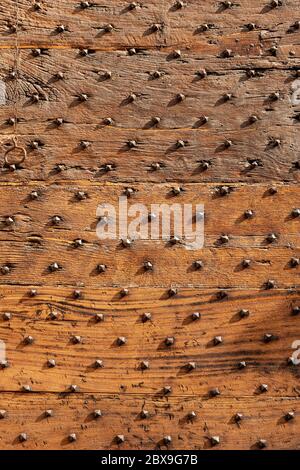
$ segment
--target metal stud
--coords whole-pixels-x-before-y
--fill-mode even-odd
[[[6,122],[8,125],[13,126],[17,121],[17,119],[13,117],[9,117]]]
[[[9,364],[7,360],[1,360],[0,363],[0,369],[5,369],[9,367]]]
[[[118,337],[117,340],[117,345],[120,346],[125,345],[127,341],[126,337],[120,336],[122,337]]]
[[[181,51],[179,50],[174,50],[173,53],[173,57],[176,58],[180,58],[181,56]]]
[[[272,8],[276,8],[280,6],[281,5],[281,1],[279,0],[271,0],[270,5]]]
[[[143,313],[142,318],[143,323],[144,323],[151,320],[152,318],[152,317],[151,313],[145,312],[147,313]]]
[[[63,125],[64,121],[64,119],[60,117],[56,118],[54,121],[54,125],[55,123],[58,127]]]
[[[81,239],[75,239],[73,243],[74,247],[77,248],[82,247],[84,245],[84,241]]]
[[[290,261],[291,268],[292,267],[296,267],[300,265],[300,259],[298,258],[292,257]]]
[[[135,190],[133,188],[129,187],[127,187],[124,191],[124,196],[125,194],[128,198],[130,197],[134,194]]]
[[[54,262],[55,263],[50,264],[48,269],[50,270],[48,271],[54,272],[59,270],[60,269],[60,265],[59,267],[58,263]]]
[[[114,122],[112,118],[108,117],[104,119],[103,122],[105,125],[109,126],[113,124]]]
[[[168,346],[172,346],[175,342],[175,338],[173,337],[166,337],[165,340],[165,345]]]
[[[88,195],[85,191],[79,190],[81,191],[77,191],[75,195],[76,199],[81,200],[79,201],[87,199]]]
[[[18,437],[18,438],[20,442],[24,442],[28,440],[28,435],[25,433],[20,433]]]
[[[75,384],[71,384],[69,388],[70,392],[74,393],[79,391],[79,387]]]
[[[261,384],[260,387],[259,386],[261,392],[264,393],[268,391],[268,385],[266,384]]]
[[[151,117],[153,118],[151,119],[153,124],[156,125],[160,123],[161,119],[161,118],[157,116],[153,116],[155,117]]]
[[[4,312],[6,313],[3,313],[3,320],[7,321],[11,320],[12,316],[12,314],[8,312]]]
[[[81,336],[75,335],[73,336],[72,337],[72,343],[75,344],[79,344],[83,341],[82,340]]]
[[[199,260],[197,260],[193,262],[193,265],[195,269],[199,270],[203,268],[204,266],[204,265],[203,261]]]
[[[256,71],[252,69],[251,69],[246,72],[248,77],[248,78],[252,78],[256,76]]]
[[[7,415],[7,411],[2,409],[0,409],[0,419],[4,419]]]
[[[69,442],[75,442],[77,439],[77,437],[75,433],[72,433],[68,435],[68,438]]]
[[[148,361],[143,360],[140,365],[140,366],[142,370],[146,370],[149,369],[150,365]]]
[[[89,55],[89,50],[85,48],[80,49],[80,52],[79,52],[81,56],[85,57]]]
[[[39,100],[40,98],[38,93],[34,93],[31,97],[32,102],[36,102],[35,103],[39,102]]]
[[[13,225],[15,221],[13,217],[11,216],[9,216],[5,218],[5,223],[8,227],[9,226]]]
[[[268,191],[270,195],[274,195],[277,194],[278,190],[276,187],[272,186],[273,187],[270,187]]]
[[[236,413],[234,417],[236,423],[240,422],[243,418],[244,418],[242,413]]]
[[[177,140],[176,145],[177,148],[181,148],[185,147],[186,144],[185,143],[183,140]]]
[[[107,270],[107,266],[104,264],[98,264],[97,266],[97,270],[99,273],[103,273]]]
[[[80,2],[80,6],[82,9],[86,9],[90,7],[91,6],[90,2],[86,1],[82,1]]]
[[[294,419],[295,417],[295,413],[293,411],[289,411],[291,412],[286,413],[285,418],[286,421],[289,421]]]
[[[195,411],[191,411],[187,414],[187,418],[190,420],[194,420],[197,416],[197,413]]]
[[[134,140],[131,140],[127,141],[127,146],[131,149],[136,148],[137,146],[137,142]]]
[[[133,10],[137,8],[138,6],[139,5],[135,2],[133,2],[129,4],[128,8],[131,10]]]
[[[22,387],[22,391],[27,392],[31,392],[32,390],[31,386],[26,384],[27,385],[23,385]]]
[[[112,72],[110,71],[105,71],[102,75],[103,78],[107,80],[111,79],[112,77]]]
[[[258,121],[258,117],[255,115],[251,115],[249,118],[249,122],[253,124],[254,123]]]
[[[211,389],[209,392],[209,396],[211,397],[215,397],[220,395],[221,393],[219,389],[220,388],[213,388],[215,389]]]
[[[277,338],[276,337],[276,336],[270,333],[266,333],[265,335],[264,333],[263,339],[265,343],[268,343]]]
[[[28,294],[29,294],[30,297],[35,297],[38,293],[39,292],[35,289],[30,289]]]
[[[178,291],[178,289],[176,288],[170,288],[168,291],[168,293],[169,297],[173,297],[173,296],[177,295]]]
[[[257,446],[259,449],[263,449],[267,447],[267,441],[263,439],[259,439],[258,443],[257,441]]]
[[[238,364],[238,368],[241,369],[247,368],[246,367],[247,365],[245,361],[240,361]]]
[[[185,100],[185,95],[181,93],[180,93],[176,95],[176,98],[177,102],[181,102]]]
[[[229,241],[229,236],[227,235],[221,235],[219,239],[220,243],[225,244],[227,244]]]
[[[143,264],[145,270],[149,271],[153,270],[153,264],[149,261],[145,261]]]
[[[106,33],[109,33],[113,31],[114,30],[114,26],[112,24],[108,24],[104,26],[103,29]]]
[[[30,193],[30,198],[33,200],[38,199],[39,195],[39,193],[35,190]]]
[[[220,440],[219,436],[212,436],[210,439],[211,445],[214,446],[219,445],[220,441]]]
[[[166,395],[168,395],[172,393],[172,387],[170,386],[164,386],[163,389],[163,393]]]
[[[225,49],[222,54],[223,57],[225,58],[229,58],[233,57],[233,53],[231,49]]]
[[[222,343],[223,343],[223,339],[222,336],[215,336],[213,340],[214,345],[218,345]]]
[[[40,2],[34,2],[33,6],[34,10],[38,11],[41,10],[42,6]]]
[[[164,435],[163,441],[165,445],[168,445],[172,443],[172,437],[170,435],[166,435],[165,437]]]
[[[245,259],[242,261],[242,265],[245,269],[246,268],[250,267],[251,263],[251,260],[249,259]]]
[[[95,411],[94,409],[93,415],[95,419],[97,419],[101,417],[102,415],[102,413],[100,409],[96,409]]]
[[[274,92],[270,95],[270,99],[273,101],[275,101],[279,100],[280,96],[280,93],[278,92]]]
[[[195,321],[199,320],[201,317],[201,313],[197,312],[193,312],[191,315],[192,320]]]
[[[161,77],[162,76],[162,72],[161,72],[157,70],[152,73],[152,77],[156,78],[156,79]]]
[[[47,365],[49,368],[53,368],[56,367],[56,361],[53,359],[48,359],[47,361]]]
[[[36,48],[32,50],[32,54],[35,58],[36,57],[40,56],[42,52],[41,49],[37,48]]]
[[[29,335],[30,336],[26,336],[24,339],[24,343],[28,345],[33,344],[34,340],[34,339],[33,337]]]
[[[294,306],[292,309],[292,315],[296,315],[295,316],[300,314],[300,307],[298,306]]]
[[[122,240],[122,245],[125,247],[130,247],[132,245],[132,241],[129,239],[127,238]]]
[[[99,359],[96,359],[94,363],[94,368],[99,369],[97,368],[102,368],[103,366],[103,361]]]
[[[149,416],[149,412],[146,410],[142,410],[140,414],[140,417],[143,419],[147,419]]]
[[[297,366],[298,364],[298,360],[294,357],[289,357],[287,360],[287,364],[293,366]]]
[[[196,369],[196,363],[194,362],[188,362],[186,365],[186,369],[190,372]]]
[[[267,236],[267,241],[271,243],[275,242],[277,239],[278,238],[276,234],[274,233],[272,233]]]
[[[55,78],[58,80],[60,80],[64,79],[64,73],[60,71],[55,74]]]
[[[172,192],[174,195],[178,195],[182,192],[182,188],[179,186],[174,187],[172,188]]]
[[[76,290],[73,291],[73,297],[74,299],[78,299],[82,297],[82,293],[81,291],[76,289]]]
[[[116,441],[119,445],[120,444],[124,443],[125,439],[124,435],[117,435],[116,437]]]
[[[131,56],[136,54],[137,52],[135,48],[129,48],[128,50],[128,54]]]
[[[255,23],[248,23],[246,26],[249,31],[253,31],[256,27]]]
[[[219,300],[223,300],[228,298],[229,296],[228,292],[227,292],[223,290],[222,290],[217,293],[217,297]]]
[[[272,289],[274,288],[276,284],[274,280],[267,280],[265,284],[265,288],[268,289]]]
[[[45,417],[50,418],[48,417],[53,417],[53,413],[54,414],[52,409],[49,409],[45,410],[45,414],[44,412]]]
[[[85,150],[86,149],[91,145],[91,143],[87,141],[81,141],[80,143],[80,147]]]
[[[207,75],[207,71],[205,69],[201,69],[197,71],[196,74],[199,78],[204,79]]]
[[[224,8],[228,9],[232,7],[233,5],[234,4],[230,1],[226,1],[228,0],[224,1],[221,2],[224,7]]]
[[[292,210],[292,214],[291,212],[293,218],[297,218],[300,217],[300,208],[296,208]]]
[[[125,288],[123,288],[120,292],[121,297],[125,297],[125,296],[129,295],[129,289]]]
[[[63,25],[59,25],[56,27],[56,31],[59,33],[62,33],[66,31],[66,27]]]

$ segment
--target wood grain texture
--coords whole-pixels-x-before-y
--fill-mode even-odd
[[[268,3],[257,0],[250,2],[244,1],[235,4],[233,9],[224,9],[221,2],[211,0],[201,4],[196,0],[188,1],[183,9],[174,9],[175,1],[151,2],[140,2],[141,6],[131,12],[128,8],[130,2],[116,1],[104,3],[94,2],[92,8],[82,10],[78,8],[79,2],[63,0],[58,0],[42,4],[41,10],[34,11],[31,0],[21,0],[18,7],[18,15],[20,24],[17,34],[21,46],[66,47],[86,47],[110,50],[130,47],[149,48],[186,47],[195,51],[206,57],[214,57],[226,48],[231,48],[239,55],[245,58],[252,54],[261,54],[269,55],[268,47],[274,43],[282,46],[281,55],[283,59],[288,59],[288,50],[284,50],[284,46],[297,51],[299,32],[291,27],[295,21],[293,1],[287,1],[281,8],[275,9],[269,8]],[[2,31],[2,44],[7,45],[15,45],[15,36],[7,26],[15,23],[15,4],[10,0],[0,14],[0,23]],[[257,25],[257,30],[249,32],[244,26],[251,21]],[[198,29],[204,23],[211,25],[207,33]],[[62,33],[57,32],[56,27],[61,24],[65,26],[66,31]],[[113,27],[112,32],[105,32],[104,27],[110,23]],[[152,29],[153,24],[158,24],[160,29],[156,32]]]
[[[44,0],[36,10],[33,0],[8,0],[0,5],[0,264],[0,341],[4,341],[8,363],[0,362],[0,410],[8,411],[0,423],[0,449],[212,449],[211,436],[221,437],[216,449],[257,449],[258,439],[266,439],[269,449],[299,449],[299,366],[287,360],[298,355],[300,294],[299,285],[299,218],[291,214],[299,205],[299,89],[300,58],[299,1],[287,0],[277,8],[271,8],[268,0],[240,0],[227,9],[222,2],[188,0],[178,9],[175,0],[137,2],[137,8],[130,9],[128,1],[91,2],[91,8],[81,9],[79,0]],[[153,204],[204,204],[204,248],[185,250],[185,236],[174,246],[156,236],[147,240],[146,232],[128,248],[122,248],[119,240],[99,240],[96,233],[98,204],[109,202],[115,206],[127,187],[134,189],[128,205],[142,204],[154,214]],[[5,154],[16,141],[19,148],[10,152],[12,167],[5,163]],[[229,187],[229,195],[222,197],[219,190],[222,185]],[[170,434],[173,442],[166,448],[163,437]],[[238,425],[233,417],[237,412],[245,416]],[[50,273],[49,265],[57,261],[59,270]],[[228,235],[229,243],[220,245],[220,235]],[[181,195],[173,197],[172,188],[182,187]],[[268,243],[268,234],[277,234],[276,243]],[[96,421],[93,410],[101,409],[103,416]],[[151,271],[144,270],[145,260],[154,264]],[[96,265],[105,263],[107,270],[100,274]],[[28,433],[28,440],[21,444],[18,435]],[[75,239],[83,239],[83,247],[74,248]],[[94,369],[95,359],[103,360],[103,367]],[[122,445],[116,443],[118,433],[126,438]],[[76,433],[77,441],[69,443],[68,434]],[[167,337],[176,338],[172,346],[164,344]],[[195,270],[195,260],[202,260],[203,268]],[[125,336],[126,344],[119,346],[116,338]],[[45,409],[53,409],[53,417],[45,418]],[[53,225],[52,216],[61,216],[59,225]],[[140,418],[142,409],[149,411],[148,419]],[[70,384],[79,386],[77,393],[70,393]],[[254,211],[254,218],[244,218],[247,210]],[[249,268],[242,267],[244,259],[252,260]],[[211,391],[217,387],[221,394],[212,398]],[[26,152],[25,161],[18,165],[21,152]],[[55,359],[55,367],[48,368],[47,360]],[[294,419],[286,421],[287,412],[294,412]],[[141,320],[146,312],[151,313],[150,321]],[[200,320],[191,319],[194,312],[202,314]],[[79,190],[85,195],[83,201],[76,198]],[[198,415],[192,420],[187,417],[192,410]],[[171,222],[171,234],[180,235]],[[269,386],[265,393],[260,390],[261,383]],[[104,321],[96,322],[96,315],[104,315]],[[173,387],[169,395],[163,391],[166,386]],[[149,368],[142,369],[142,361],[148,361]],[[195,369],[188,371],[188,363],[195,363]],[[276,287],[267,290],[269,279]],[[80,337],[78,345],[73,342],[74,335]],[[31,334],[34,343],[24,341]],[[242,309],[250,314],[241,318]],[[171,297],[169,288],[177,289]],[[22,389],[30,385],[31,393]]]
[[[292,342],[299,337],[299,318],[292,314],[292,308],[299,304],[299,291],[291,291],[289,295],[284,291],[264,292],[245,290],[230,290],[228,300],[217,301],[217,292],[192,289],[183,289],[171,300],[163,289],[131,289],[128,297],[121,300],[118,289],[83,289],[83,299],[73,301],[71,289],[38,287],[38,296],[29,298],[26,289],[1,287],[3,312],[9,311],[12,315],[11,321],[0,321],[1,337],[6,343],[7,357],[12,367],[2,370],[1,391],[20,391],[23,385],[30,384],[34,392],[45,392],[68,393],[70,384],[77,384],[82,392],[115,393],[122,391],[128,393],[142,393],[161,396],[163,386],[172,385],[174,395],[197,395],[208,398],[210,390],[216,387],[220,389],[221,395],[235,397],[260,395],[259,388],[262,381],[268,384],[270,396],[297,396],[299,372],[296,366],[288,366],[287,360],[293,352]],[[175,337],[175,344],[169,348],[163,343],[167,336]],[[240,319],[239,312],[241,308],[249,310],[249,318]],[[272,333],[276,339],[266,344],[263,338],[266,333]],[[116,339],[122,335],[128,340],[124,346],[117,346]],[[143,324],[142,316],[146,311],[152,314],[152,320]],[[104,313],[104,322],[96,323],[94,317],[96,313]],[[213,338],[221,334],[224,342],[214,347]],[[200,320],[192,322],[191,315],[198,310],[202,315]],[[196,369],[189,373],[186,367],[188,362],[196,362]],[[103,360],[103,368],[95,369],[93,365],[96,359]],[[34,343],[30,345],[23,344],[28,334],[34,338]],[[143,360],[149,361],[149,369],[142,371],[140,365]],[[47,367],[47,359],[55,359],[57,365],[53,368]],[[72,339],[75,334],[82,337],[80,344],[73,344]],[[239,370],[238,363],[246,360],[247,368]],[[57,319],[51,319],[53,312],[57,312]]]
[[[286,398],[244,399],[226,398],[213,403],[195,397],[173,398],[145,397],[141,395],[132,396],[121,394],[110,395],[84,394],[62,398],[53,394],[33,394],[26,400],[15,394],[6,393],[2,395],[0,402],[2,407],[7,410],[7,417],[0,421],[0,446],[9,449],[55,449],[59,448],[68,450],[83,449],[111,449],[118,450],[131,449],[164,450],[183,449],[202,450],[211,448],[210,436],[220,435],[219,449],[234,448],[242,450],[257,449],[257,440],[266,438],[269,449],[299,449],[299,398]],[[22,431],[28,434],[28,442],[19,443],[18,436]],[[241,424],[235,424],[234,415],[238,412],[245,416]],[[286,423],[284,416],[290,411],[294,411],[296,418]],[[167,448],[163,442],[163,437],[170,434],[173,442]],[[95,421],[92,415],[95,409],[101,409],[103,416]],[[118,434],[124,434],[125,442],[119,446],[115,439]],[[68,441],[69,433],[76,433],[77,439],[73,444]],[[53,409],[53,417],[46,419],[44,413],[46,409]],[[186,416],[192,411],[197,412],[197,418],[191,421]],[[149,411],[149,418],[141,419],[140,414],[143,409]],[[256,422],[260,423],[259,429]]]

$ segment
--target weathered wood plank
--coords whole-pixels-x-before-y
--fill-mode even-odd
[[[260,384],[265,382],[269,387],[269,396],[298,396],[299,367],[287,365],[287,360],[294,351],[291,345],[300,335],[298,317],[292,314],[292,308],[299,304],[299,291],[260,292],[248,289],[229,291],[228,301],[217,301],[216,292],[191,289],[180,290],[178,295],[170,300],[163,289],[132,289],[128,297],[121,299],[117,289],[83,290],[84,298],[74,301],[71,289],[38,287],[38,295],[33,298],[28,296],[25,288],[2,288],[1,311],[13,314],[8,322],[1,315],[0,336],[6,345],[7,358],[12,366],[1,371],[1,391],[20,391],[23,385],[30,385],[34,392],[48,391],[68,393],[70,384],[77,384],[82,392],[120,392],[162,395],[163,386],[171,385],[175,395],[197,395],[208,399],[210,390],[218,386],[222,396],[258,396]],[[175,337],[175,344],[170,347],[163,345],[167,336]],[[104,313],[104,322],[95,323],[94,313]],[[118,346],[115,342],[120,335],[127,338],[126,345]],[[142,316],[146,311],[152,314],[152,320],[143,324]],[[241,319],[238,314],[241,308],[249,310],[249,317]],[[191,314],[198,311],[202,314],[200,321],[191,321]],[[224,342],[214,347],[213,338],[221,334]],[[96,369],[92,366],[97,358],[103,360],[103,368]],[[277,339],[266,343],[263,336],[267,333],[272,334]],[[189,373],[185,365],[195,361],[196,369]],[[34,344],[26,345],[23,341],[30,334],[34,339]],[[72,338],[76,334],[82,338],[80,344],[72,344]],[[48,359],[56,359],[56,368],[47,367]],[[149,361],[149,370],[141,370],[141,361]],[[238,366],[240,361],[246,361],[246,369],[240,370]],[[55,311],[57,318],[51,319]]]
[[[217,402],[203,401],[197,397],[169,398],[115,395],[83,394],[79,397],[62,398],[52,394],[36,394],[29,396],[26,402],[19,394],[0,394],[1,408],[7,409],[7,417],[0,421],[0,447],[8,449],[125,449],[166,449],[163,440],[164,436],[171,435],[172,442],[168,449],[206,449],[211,447],[210,436],[220,435],[220,449],[256,449],[258,439],[266,439],[270,449],[299,449],[299,417],[300,407],[298,398],[232,399],[221,399]],[[22,444],[17,438],[22,431],[28,433],[28,440]],[[122,433],[126,441],[119,447],[114,438]],[[287,422],[284,417],[290,411],[295,412],[295,419]],[[93,419],[94,409],[102,409],[102,418]],[[237,425],[234,418],[236,413],[243,413],[243,421]],[[72,443],[68,442],[69,433],[76,433],[77,441]],[[149,411],[149,418],[143,419],[139,416],[142,410]],[[53,409],[53,417],[45,418],[45,409]],[[192,410],[198,415],[192,421],[187,417]]]
[[[180,195],[172,197],[172,189],[178,185],[172,184],[141,184],[137,183],[132,186],[134,193],[128,200],[128,207],[134,204],[144,204],[149,212],[159,212],[152,204],[190,204],[194,215],[197,203],[204,205],[204,227],[206,240],[206,246],[213,245],[222,232],[232,237],[231,245],[236,246],[240,243],[250,246],[268,246],[261,240],[271,233],[275,233],[279,236],[276,246],[287,246],[296,243],[300,220],[299,217],[293,217],[293,210],[299,207],[299,186],[280,184],[275,185],[261,184],[254,185],[238,184],[226,185],[229,191],[229,195],[221,196],[219,184],[185,184]],[[28,186],[16,183],[0,185],[1,210],[0,215],[0,239],[4,241],[10,239],[23,240],[35,234],[48,237],[55,234],[55,239],[70,240],[89,235],[89,241],[96,241],[97,208],[100,204],[109,203],[115,206],[117,216],[119,216],[119,197],[124,196],[125,184],[80,183],[40,184],[32,181]],[[59,215],[63,221],[57,226],[50,223],[54,215]],[[247,219],[244,213],[248,210],[253,210],[253,217]],[[10,225],[6,224],[6,219],[9,215],[15,222]],[[250,240],[244,243],[235,237],[246,237]],[[78,193],[83,194],[84,200],[78,200]],[[31,194],[37,192],[37,198],[33,200]],[[277,191],[274,195],[271,190]]]
[[[55,1],[50,4],[43,4],[40,11],[33,10],[31,0],[21,0],[18,5],[19,28],[18,33],[18,40],[21,45],[31,45],[51,47],[58,45],[62,47],[93,47],[105,49],[111,49],[131,47],[150,48],[148,47],[184,46],[194,50],[205,56],[215,56],[227,47],[244,57],[250,54],[268,54],[268,43],[264,45],[264,39],[275,37],[272,43],[287,44],[289,48],[293,47],[299,39],[298,30],[291,27],[295,21],[295,7],[293,2],[288,2],[280,9],[269,9],[267,3],[263,4],[260,0],[236,3],[233,9],[223,9],[221,2],[210,1],[202,4],[195,0],[187,2],[183,9],[174,8],[175,2],[152,2],[132,10],[127,9],[129,4],[119,0],[110,1],[107,5],[94,3],[93,7],[85,10],[78,8],[79,2]],[[0,12],[0,23],[2,31],[2,44],[15,45],[15,34],[7,27],[9,23],[15,24],[16,7],[13,1]],[[249,21],[257,25],[256,30],[249,32],[245,26]],[[102,28],[109,24],[113,26],[112,32],[105,32]],[[60,33],[55,29],[61,24],[65,26],[66,31]],[[204,32],[198,27],[204,24],[210,25],[208,31]],[[158,32],[152,29],[152,24],[158,24]],[[288,53],[282,56],[288,58]]]
[[[238,131],[231,131],[224,134],[212,132],[209,136],[201,130],[187,130],[158,132],[154,131],[140,131],[107,129],[100,131],[91,129],[89,125],[75,125],[71,123],[63,125],[63,129],[52,128],[52,124],[39,124],[31,121],[18,124],[18,130],[22,135],[18,143],[25,145],[31,141],[41,141],[44,146],[39,150],[30,152],[27,159],[15,173],[2,167],[1,176],[2,181],[12,181],[45,180],[84,179],[122,181],[187,181],[191,182],[206,181],[226,182],[249,181],[256,182],[277,180],[278,181],[299,181],[299,161],[297,167],[297,135],[294,126],[282,126],[279,130],[271,129],[266,136],[265,130],[243,130],[242,134]],[[282,144],[275,148],[269,145],[269,137],[282,138]],[[91,148],[84,151],[80,148],[80,141],[92,142]],[[2,142],[10,143],[11,129],[3,130],[9,134],[2,136]],[[137,148],[128,150],[127,143],[130,139],[137,142]],[[208,161],[212,164],[206,172],[202,170],[201,161]],[[184,148],[175,149],[177,140],[188,142]],[[151,164],[161,162],[162,170],[152,171]],[[222,148],[226,139],[232,140],[233,145],[227,149]],[[111,171],[104,170],[106,164],[111,164],[115,170]],[[62,165],[62,171],[58,172],[57,165]],[[253,161],[257,162],[256,167],[252,166]],[[3,156],[1,160],[3,166]]]
[[[42,122],[53,117],[63,116],[69,122],[80,124],[86,123],[103,125],[103,120],[109,117],[114,120],[114,128],[151,128],[151,119],[154,115],[162,118],[158,126],[152,126],[158,130],[164,129],[201,128],[201,115],[207,115],[211,121],[202,127],[207,132],[222,128],[223,132],[230,130],[250,127],[249,116],[256,114],[261,119],[254,125],[254,129],[275,126],[278,122],[282,125],[292,125],[294,113],[291,101],[292,90],[291,86],[296,77],[295,72],[289,67],[277,69],[263,59],[252,67],[259,68],[257,77],[249,79],[245,73],[252,68],[251,62],[242,65],[235,60],[229,69],[227,62],[209,61],[207,65],[201,61],[197,55],[190,53],[185,61],[168,61],[166,53],[154,52],[131,56],[121,52],[97,52],[87,59],[78,57],[75,51],[54,50],[37,58],[32,56],[30,51],[22,51],[20,58],[20,69],[18,86],[24,96],[19,102],[20,117],[26,120],[37,120]],[[196,73],[204,67],[209,75],[202,80]],[[41,101],[36,104],[29,100],[34,93],[38,93]],[[280,99],[275,102],[268,98],[275,92],[280,92]],[[88,100],[82,103],[77,99],[81,92],[88,95]],[[132,103],[125,101],[131,93],[135,93],[137,99]],[[178,93],[184,94],[186,98],[180,103],[175,100]],[[55,80],[56,72],[64,72],[63,80]],[[228,101],[223,99],[225,93],[231,93],[233,98]],[[152,75],[157,69],[163,76],[155,79]],[[111,72],[111,78],[105,80],[102,73]]]
[[[273,249],[254,248],[247,245],[248,239],[242,248],[234,247],[234,240],[225,247],[218,248],[206,247],[195,250],[186,249],[182,246],[172,246],[169,242],[135,241],[130,248],[124,248],[120,241],[91,241],[85,236],[85,246],[78,249],[74,248],[74,240],[56,240],[32,236],[21,242],[11,240],[1,242],[0,267],[9,266],[9,273],[1,272],[0,277],[1,284],[21,284],[26,285],[35,283],[52,285],[117,286],[151,286],[164,287],[173,286],[221,287],[226,288],[230,287],[257,288],[265,289],[269,280],[275,283],[275,287],[284,288],[299,286],[300,266],[293,267],[290,263],[292,258],[299,259],[300,248],[288,248],[277,247]],[[200,270],[194,268],[195,261],[200,259],[205,267]],[[106,266],[106,273],[99,273],[97,267],[100,263]],[[151,270],[145,269],[144,263],[149,261],[153,265]],[[243,268],[243,260],[250,260],[250,267]],[[52,263],[57,263],[57,270],[51,272]],[[261,243],[266,243],[264,238]]]

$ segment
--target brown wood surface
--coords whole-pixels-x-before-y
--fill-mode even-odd
[[[25,400],[18,394],[4,393],[0,405],[7,409],[7,417],[0,422],[1,447],[9,449],[62,449],[69,450],[95,448],[120,450],[141,448],[149,450],[186,449],[200,450],[211,449],[210,436],[220,435],[220,448],[225,447],[239,449],[257,449],[258,439],[266,439],[270,449],[294,449],[298,447],[298,427],[296,421],[285,422],[284,416],[291,411],[299,413],[299,398],[223,398],[213,403],[208,400],[200,400],[197,396],[180,398],[176,397],[163,398],[124,394],[82,394],[75,396],[62,397],[54,394],[32,394]],[[28,433],[28,442],[20,443],[16,437],[20,431]],[[242,413],[244,417],[242,424],[236,424],[233,417],[237,413]],[[167,447],[163,443],[164,435],[172,435],[172,445]],[[121,446],[116,443],[116,436],[122,433],[126,440]],[[101,409],[102,417],[95,420],[92,415],[95,409]],[[77,441],[71,444],[67,438],[70,433],[76,433]],[[187,416],[191,411],[195,411],[198,417],[191,422]],[[140,414],[143,409],[149,411],[149,418],[141,419]],[[47,419],[44,414],[47,409],[53,409],[53,416]]]
[[[291,313],[299,300],[299,291],[291,290],[289,294],[282,290],[270,293],[253,290],[228,290],[228,300],[222,301],[217,300],[218,291],[190,289],[180,289],[177,295],[170,300],[163,289],[150,289],[132,288],[127,299],[120,299],[119,289],[82,289],[83,299],[72,300],[72,289],[38,287],[38,295],[33,299],[29,297],[27,289],[5,287],[2,292],[3,314],[10,305],[11,321],[0,321],[1,337],[6,343],[8,359],[12,366],[0,372],[2,376],[1,391],[21,391],[22,386],[29,384],[34,392],[45,392],[68,393],[70,384],[76,384],[83,393],[117,393],[121,391],[132,394],[162,395],[162,386],[172,385],[174,395],[197,395],[207,400],[210,390],[218,387],[222,396],[260,396],[259,387],[264,382],[269,386],[268,394],[272,396],[298,396],[299,371],[297,367],[288,365],[287,360],[293,352],[292,344],[299,331],[299,318]],[[168,347],[163,343],[168,336],[175,337],[175,345]],[[190,373],[185,367],[190,360],[196,363],[196,369]],[[152,314],[152,320],[143,324],[142,316],[146,311]],[[238,312],[242,308],[250,311],[249,317],[241,319]],[[202,316],[199,321],[191,321],[192,312],[200,312]],[[274,340],[269,343],[264,342],[265,333],[274,334]],[[96,359],[103,360],[103,368],[95,369],[93,365]],[[116,340],[123,335],[128,341],[122,346],[118,346]],[[224,343],[215,346],[213,339],[221,334]],[[57,365],[53,368],[47,367],[47,359],[55,359]],[[97,323],[94,316],[98,313],[104,314],[104,321]],[[35,339],[33,344],[24,344],[24,339],[29,335]],[[141,370],[141,364],[144,360],[149,361],[149,369]],[[72,336],[81,336],[80,344],[73,344]],[[240,371],[238,365],[242,361],[246,361],[247,367]],[[50,315],[57,312],[57,317],[54,321]]]
[[[236,1],[231,8],[225,8],[223,2],[188,0],[178,9],[175,0],[147,0],[130,9],[128,1],[91,2],[91,8],[81,9],[79,1],[60,0],[40,1],[41,9],[35,9],[33,0],[8,0],[0,5],[0,328],[0,340],[5,342],[7,362],[0,367],[0,409],[7,413],[0,421],[0,449],[257,449],[259,439],[265,439],[269,449],[300,449],[299,365],[289,363],[300,339],[299,317],[295,308],[300,306],[299,266],[292,267],[291,260],[300,258],[299,217],[293,217],[293,210],[300,208],[299,100],[300,58],[299,1],[287,0],[274,9],[268,0]],[[204,248],[186,250],[184,236],[176,246],[157,238],[136,240],[129,249],[121,246],[120,240],[99,240],[96,233],[98,204],[109,202],[115,206],[127,187],[135,190],[128,204],[143,203],[150,213],[152,204],[204,204]],[[5,152],[11,149],[15,137],[19,148],[10,153],[12,164],[26,151],[26,159],[14,168],[5,165]],[[219,435],[221,444],[212,447],[210,437]],[[220,196],[219,188],[224,185],[229,188],[228,196]],[[51,273],[48,266],[57,261],[60,270]],[[166,447],[162,438],[170,434],[173,443]],[[116,436],[123,433],[126,442],[117,445]],[[173,187],[184,189],[178,197],[171,194]],[[153,263],[153,271],[144,270],[144,261]],[[175,337],[173,346],[165,346],[166,337]],[[97,272],[98,263],[108,266],[104,273]],[[93,410],[101,409],[103,416],[95,420]],[[51,223],[54,215],[62,217],[58,226]],[[227,244],[219,244],[222,234],[230,237]],[[85,241],[81,248],[74,248],[76,238]],[[76,433],[77,442],[69,443],[69,433]],[[28,433],[28,441],[21,443],[18,435]],[[243,413],[243,419],[237,425],[234,414]],[[193,262],[202,260],[203,268],[196,270]],[[126,344],[119,346],[116,338],[125,336]],[[53,409],[53,417],[45,418],[45,409]],[[149,418],[141,419],[141,410],[149,410]],[[77,192],[82,190],[87,198],[78,201]],[[152,315],[150,322],[141,321],[146,312]],[[267,242],[272,232],[278,237],[274,243]],[[191,320],[194,312],[202,313],[200,320]],[[254,211],[254,218],[244,218],[247,210]],[[214,337],[222,336],[222,344],[214,345]],[[149,369],[142,370],[141,361],[149,361]],[[47,360],[54,359],[57,366],[48,368]],[[103,360],[103,367],[96,369],[93,362]],[[294,412],[294,419],[286,421],[286,413]],[[239,316],[242,309],[250,311],[246,318]],[[95,321],[96,314],[104,314],[104,321]],[[195,362],[195,370],[187,371],[188,363]],[[220,396],[210,396],[213,389],[219,388]],[[226,49],[233,51],[230,58],[223,57]],[[58,117],[64,119],[61,127],[54,123]],[[136,148],[128,148],[128,141],[136,141]],[[251,266],[244,269],[242,262],[249,259]],[[72,384],[79,387],[76,393],[69,392]],[[196,411],[196,419],[187,418],[191,411]],[[169,288],[177,289],[176,295],[170,297]],[[25,344],[28,336],[33,336],[33,344]],[[80,344],[74,344],[73,336],[80,336]],[[166,386],[172,387],[170,395],[163,392]],[[265,393],[259,388],[262,384],[269,385]],[[37,191],[37,199],[31,199],[31,191]],[[274,288],[267,289],[269,280],[274,281]],[[207,74],[202,79],[198,72],[204,69]],[[159,123],[154,125],[152,117],[160,117]],[[77,99],[85,93],[88,101]]]

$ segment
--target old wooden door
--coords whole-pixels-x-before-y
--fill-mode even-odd
[[[244,449],[259,448],[288,449],[300,447],[299,348],[300,341],[299,254],[300,202],[299,198],[300,54],[300,0],[242,0],[232,2],[211,0],[144,0],[129,3],[125,0],[93,1],[59,0],[2,0],[0,4],[0,95],[1,154],[0,183],[0,355],[0,449]],[[150,204],[204,204],[204,247],[186,249],[183,234],[168,241],[160,239],[98,239],[98,204],[109,203],[117,208],[120,195],[128,196],[128,204],[146,204],[151,222]]]

